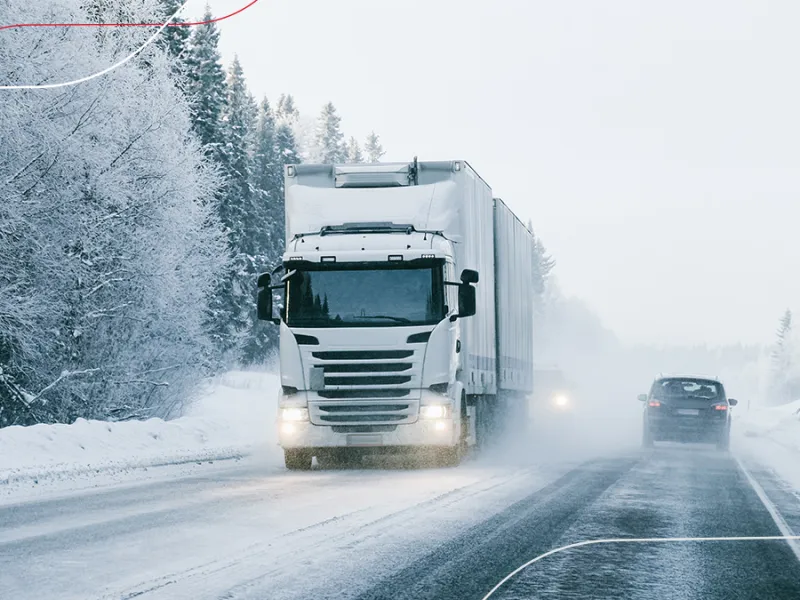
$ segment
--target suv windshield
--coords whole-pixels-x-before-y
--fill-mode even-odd
[[[287,291],[287,322],[289,326],[316,328],[331,327],[373,327],[423,325],[435,324],[441,321],[449,310],[445,305],[442,266],[420,268],[337,268],[301,271],[289,280]]]
[[[711,380],[674,378],[658,380],[654,385],[653,390],[653,397],[662,399],[667,398],[692,398],[714,400],[724,398],[724,392],[721,385],[717,382]]]

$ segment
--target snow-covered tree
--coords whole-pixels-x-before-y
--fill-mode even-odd
[[[224,240],[212,206],[219,182],[191,131],[190,106],[173,82],[174,58],[154,44],[133,62],[94,81],[58,91],[22,91],[0,95],[0,287],[0,425],[46,421],[68,422],[77,418],[118,418],[169,414],[202,379],[214,354],[204,323],[207,300],[226,261]],[[102,36],[89,29],[72,29],[59,36],[0,36],[0,65],[15,65],[2,76],[7,83],[51,82],[101,70],[139,46],[150,33],[137,27]],[[92,17],[78,3],[7,0],[8,14],[21,22],[82,22]],[[95,19],[123,13],[135,21],[148,21],[159,9],[158,0],[106,0]]]
[[[284,215],[283,184],[283,163],[278,150],[275,118],[268,99],[264,98],[259,105],[255,129],[251,182],[254,204],[251,220],[256,225],[259,245],[252,259],[253,270],[251,286],[255,281],[255,275],[271,269],[279,259],[283,246]],[[243,360],[247,363],[263,362],[277,343],[277,330],[272,326],[254,319],[251,330],[245,340],[243,351]]]
[[[284,206],[284,172],[286,164],[295,164],[299,162],[291,127],[287,122],[275,116],[268,101],[265,97],[260,104],[256,128],[256,136],[253,173],[253,186],[264,199],[262,205],[266,210],[271,222],[268,259],[273,266],[278,261],[284,250],[285,211]]]
[[[271,205],[274,222],[274,232],[273,237],[275,244],[273,248],[275,263],[279,260],[283,253],[285,242],[285,184],[284,175],[286,166],[292,164],[299,164],[301,160],[292,128],[287,122],[277,121],[275,132],[275,150],[278,167],[275,172],[274,197],[278,200]]]
[[[800,374],[798,370],[799,363],[796,354],[798,350],[794,342],[793,317],[791,310],[787,309],[780,320],[775,342],[770,353],[771,368],[769,394],[771,403],[779,404],[797,399],[800,395]]]
[[[188,44],[191,32],[189,27],[179,26],[170,26],[164,31],[163,36],[159,42],[165,48],[175,57],[179,59],[184,59],[188,48]],[[182,0],[161,0],[162,9],[161,18],[166,19],[175,14],[184,3]],[[178,24],[186,22],[180,17],[173,19],[172,23]],[[176,63],[176,67],[179,71],[180,63]]]
[[[259,196],[259,206],[263,208],[267,214],[273,214],[277,216],[278,210],[280,184],[283,174],[276,141],[276,121],[268,99],[264,97],[258,107],[258,114],[256,122],[252,174],[252,187]],[[275,246],[275,241],[270,238],[269,243],[271,248]]]
[[[370,163],[380,162],[381,158],[386,154],[378,136],[373,130],[367,137],[364,150],[366,154],[366,160]]]
[[[550,275],[555,265],[555,261],[548,253],[541,239],[534,232],[530,220],[527,226],[529,230],[534,236],[534,248],[532,261],[534,290],[535,295],[533,299],[534,307],[538,317],[542,318],[545,311],[547,284]]]
[[[293,96],[290,94],[282,94],[279,98],[276,111],[276,118],[281,121],[290,124],[296,123],[299,117],[299,112],[296,106]]]
[[[364,158],[359,144],[356,138],[351,136],[348,141],[346,145],[346,161],[349,163],[360,163],[364,162]]]
[[[187,81],[186,90],[192,103],[192,117],[194,130],[205,148],[218,160],[216,154],[222,142],[221,119],[227,94],[225,73],[221,61],[221,56],[218,48],[220,35],[217,24],[211,23],[193,28],[185,56]],[[207,21],[213,18],[208,6],[202,20]]]
[[[315,160],[321,163],[341,163],[346,161],[346,150],[344,140],[344,136],[341,130],[341,118],[333,104],[329,102],[323,108],[317,122],[315,138],[316,155]]]
[[[259,214],[259,200],[251,185],[251,172],[254,149],[257,108],[248,90],[240,62],[236,57],[228,72],[226,101],[222,112],[222,145],[219,153],[222,170],[226,180],[217,202],[217,214],[226,231],[231,261],[230,270],[219,282],[210,307],[209,326],[217,348],[231,360],[238,360],[240,350],[253,327],[255,294],[255,273],[263,261],[262,256],[266,245],[268,225],[262,222],[263,213]]]

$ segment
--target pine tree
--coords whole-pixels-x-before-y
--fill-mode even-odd
[[[277,154],[280,159],[282,166],[293,164],[298,164],[301,162],[295,138],[294,131],[288,123],[278,123],[276,130],[276,142]]]
[[[271,269],[278,261],[283,250],[283,235],[284,203],[282,193],[282,166],[276,141],[276,124],[269,101],[265,97],[259,105],[255,128],[254,147],[251,174],[251,188],[254,199],[254,204],[251,219],[256,226],[257,251],[252,260],[254,275]],[[252,330],[246,339],[243,350],[243,362],[250,363],[263,363],[277,343],[277,330],[269,324],[257,321],[253,322]]]
[[[227,234],[231,267],[226,277],[219,282],[211,304],[211,323],[214,341],[221,352],[236,360],[242,358],[240,353],[252,336],[255,319],[255,280],[257,272],[263,265],[268,236],[265,232],[269,225],[263,221],[265,211],[259,211],[259,200],[251,185],[252,162],[254,153],[256,105],[247,88],[242,67],[237,56],[228,71],[226,100],[221,118],[223,143],[220,148],[220,163],[226,178],[226,184],[218,201],[218,214]],[[249,356],[244,359],[250,363],[254,357]]]
[[[771,400],[775,403],[780,403],[791,400],[790,393],[791,380],[793,365],[792,320],[793,316],[791,311],[787,309],[781,318],[776,333],[776,341],[770,354],[771,364],[771,377],[770,390]]]
[[[369,134],[365,143],[365,147],[364,149],[366,153],[367,162],[371,163],[380,162],[381,158],[386,154],[382,146],[379,137],[374,131]]]
[[[536,236],[533,230],[530,220],[527,226],[534,239],[534,243],[532,260],[533,280],[534,291],[535,295],[533,299],[536,312],[539,316],[543,316],[545,309],[545,300],[549,275],[555,266],[555,261],[549,254],[540,238]]]
[[[360,146],[356,138],[351,136],[348,141],[346,145],[346,161],[349,163],[364,163],[364,158]]]
[[[171,25],[167,27],[163,33],[163,37],[159,40],[159,44],[170,52],[171,55],[179,59],[184,59],[187,51],[191,32],[189,27]],[[164,19],[169,18],[176,13],[183,3],[183,0],[160,0],[163,8],[163,15]],[[184,19],[177,17],[171,22],[175,24],[185,23]]]
[[[298,120],[299,112],[296,106],[293,96],[290,94],[282,94],[279,99],[276,111],[276,115],[277,119],[293,125]]]
[[[221,130],[221,118],[227,92],[225,74],[221,61],[221,56],[218,48],[220,33],[215,22],[194,28],[189,41],[185,59],[188,82],[186,91],[193,104],[192,109],[193,128],[198,137],[211,156],[217,160],[220,158],[218,153],[223,142]],[[202,21],[212,20],[212,15],[207,5]]]
[[[341,118],[338,114],[333,104],[329,102],[324,106],[317,123],[315,142],[317,154],[316,160],[321,163],[341,163],[346,161],[346,151],[344,141],[344,136],[341,130]]]
[[[246,219],[252,211],[253,199],[251,180],[252,159],[254,152],[257,111],[256,104],[248,90],[242,67],[236,56],[228,72],[226,100],[222,115],[222,129],[224,145],[221,154],[228,179],[225,191],[225,200],[220,207],[220,216],[223,223],[231,229],[233,247],[248,254],[255,254],[257,249],[256,235],[247,231],[249,224]]]
[[[274,211],[273,220],[274,260],[278,261],[283,253],[285,244],[285,185],[284,174],[286,165],[297,164],[301,162],[297,148],[293,130],[289,124],[284,122],[279,122],[276,127],[275,134],[275,150],[277,162],[273,186],[274,196],[276,200],[272,205]]]
[[[268,99],[264,97],[259,105],[255,129],[254,151],[252,173],[252,186],[254,193],[260,197],[259,203],[271,217],[278,212],[278,195],[280,191],[280,181],[282,177],[282,165],[279,159],[276,138],[276,122]],[[274,247],[274,241],[270,240],[270,246]]]

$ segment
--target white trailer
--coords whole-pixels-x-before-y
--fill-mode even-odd
[[[259,278],[258,317],[279,324],[282,393],[279,402],[279,441],[290,469],[310,469],[313,455],[321,462],[343,462],[367,452],[427,452],[442,464],[456,464],[468,446],[486,442],[503,430],[495,427],[498,413],[524,415],[533,384],[532,234],[465,161],[386,163],[366,165],[291,165],[286,170],[286,250],[281,267]],[[278,316],[273,314],[273,292],[282,291],[284,301]]]

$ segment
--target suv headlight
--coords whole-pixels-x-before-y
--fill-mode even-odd
[[[424,405],[420,407],[420,416],[424,419],[442,419],[450,417],[451,407],[449,404],[432,404],[430,405]]]
[[[308,408],[290,407],[288,408],[282,408],[280,414],[282,421],[289,422],[300,422],[309,420],[309,413]]]

